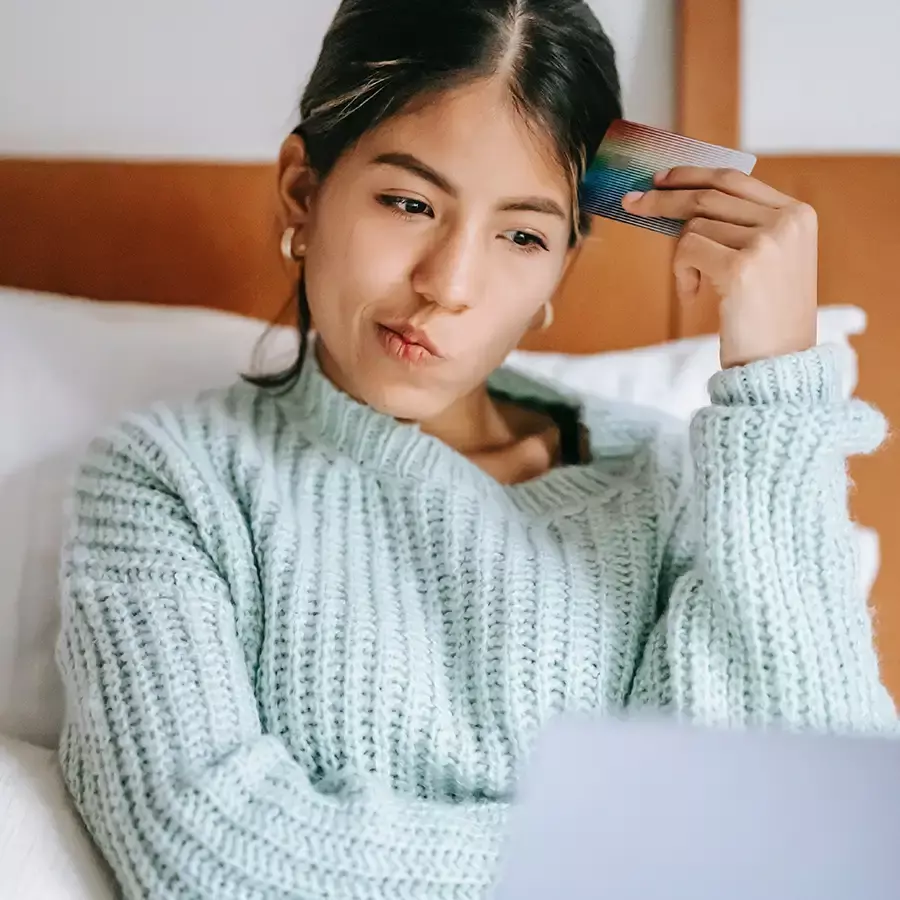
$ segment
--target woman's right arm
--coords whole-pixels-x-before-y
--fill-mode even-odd
[[[58,657],[68,700],[60,753],[66,781],[83,818],[117,876],[127,897],[192,898],[464,898],[485,896],[494,876],[505,824],[506,808],[496,804],[444,804],[394,795],[361,782],[335,794],[320,794],[280,741],[262,730],[247,663],[238,639],[231,591],[208,554],[209,531],[202,536],[196,524],[197,513],[215,518],[215,510],[187,510],[148,431],[132,425],[95,444],[77,482],[71,533],[63,558],[63,618]]]

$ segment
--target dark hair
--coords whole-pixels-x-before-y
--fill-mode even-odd
[[[366,133],[406,108],[414,100],[493,75],[508,79],[511,98],[524,120],[552,136],[560,162],[570,174],[573,202],[573,243],[587,227],[587,218],[577,208],[577,187],[609,124],[621,115],[620,91],[613,46],[585,0],[343,0],[325,37],[320,54],[301,101],[299,126],[293,131],[304,139],[310,164],[320,181],[326,177],[340,157]],[[305,359],[311,317],[302,273],[296,290],[300,344],[296,360],[285,372],[250,379],[259,386],[288,389],[297,381]]]

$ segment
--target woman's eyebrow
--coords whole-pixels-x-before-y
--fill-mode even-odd
[[[552,215],[565,220],[567,216],[559,204],[548,198],[534,196],[505,200],[498,206],[503,211],[530,211]]]
[[[448,179],[419,159],[411,154],[398,152],[388,152],[380,154],[373,159],[372,163],[378,165],[387,165],[403,169],[431,183],[447,194],[454,197],[458,196],[458,190]]]
[[[372,160],[372,164],[391,166],[402,169],[427,181],[445,193],[456,198],[459,193],[458,188],[446,177],[412,154],[400,152],[387,152],[378,155]],[[549,198],[537,196],[527,196],[527,197],[504,199],[497,206],[502,211],[528,211],[551,215],[565,220],[568,216],[557,202]]]

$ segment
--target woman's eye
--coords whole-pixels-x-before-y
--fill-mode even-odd
[[[527,252],[541,250],[547,250],[547,244],[537,235],[532,233],[519,230],[513,230],[504,233],[504,236],[513,244]]]
[[[429,217],[433,217],[433,212],[428,204],[421,200],[395,195],[381,195],[378,199],[381,204],[395,211],[404,217],[411,217],[425,215]]]

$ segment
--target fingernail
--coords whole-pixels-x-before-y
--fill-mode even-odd
[[[654,181],[658,183],[665,180],[668,176],[671,170],[667,169],[655,173],[654,177]]]
[[[630,203],[635,202],[644,196],[644,192],[634,191],[635,192],[630,192],[624,195],[622,199],[623,203],[626,202]]]

